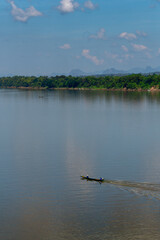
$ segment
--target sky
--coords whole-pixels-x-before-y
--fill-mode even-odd
[[[139,67],[144,68],[147,66],[155,67],[160,66],[160,0],[44,0],[1,0],[0,5],[0,75],[6,75],[10,74],[19,75],[38,75],[67,74],[74,69],[79,69],[85,72],[91,72],[102,71],[111,68],[126,70]]]

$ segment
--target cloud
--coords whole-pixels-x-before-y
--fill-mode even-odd
[[[98,31],[96,35],[90,35],[90,38],[95,39],[106,39],[105,36],[105,29],[103,28],[102,27],[99,31],[99,33]]]
[[[14,2],[15,1],[9,1],[9,4],[10,2],[12,8],[11,13],[14,18],[18,21],[25,22],[31,17],[33,17],[42,16],[43,14],[37,10],[32,6],[31,6],[25,10],[22,9],[17,7]]]
[[[82,52],[82,56],[83,56],[88,59],[92,61],[94,64],[99,65],[103,64],[104,60],[100,60],[95,56],[90,55],[90,50],[88,49],[84,49]]]
[[[73,12],[79,7],[79,3],[78,2],[74,2],[74,0],[61,0],[60,3],[60,5],[56,8],[62,13],[69,13]]]
[[[125,54],[124,56],[125,60],[127,60],[131,58],[132,60],[134,57],[134,56],[130,54]]]
[[[158,53],[159,56],[160,54],[160,49],[159,47],[157,54]]]
[[[151,4],[153,5],[150,5],[151,10],[152,9],[156,8],[156,4]]]
[[[119,55],[117,54],[106,51],[105,50],[105,54],[107,58],[114,61],[114,62],[123,63],[124,61],[128,61],[129,59],[133,59],[134,57],[134,56],[128,53]]]
[[[132,45],[134,49],[134,50],[139,51],[143,51],[148,49],[146,46],[137,44],[132,44]]]
[[[66,50],[71,48],[70,44],[65,44],[61,46],[58,48],[65,49]]]
[[[84,5],[85,8],[92,10],[96,9],[98,6],[99,5],[93,4],[91,0],[89,0],[85,2]]]
[[[139,37],[146,37],[147,35],[148,34],[142,31],[138,31],[138,29],[136,32]]]
[[[142,31],[138,31],[137,29],[136,34],[134,33],[130,33],[124,32],[119,35],[119,38],[128,40],[132,41],[130,40],[136,40],[138,38],[142,37],[146,37],[147,35],[148,34]]]
[[[138,39],[137,38],[137,37],[134,33],[130,33],[124,32],[120,34],[119,37],[123,39],[130,40]]]
[[[105,51],[105,55],[110,58],[113,59],[117,59],[118,58],[118,54],[113,54],[107,51]]]
[[[122,45],[121,48],[122,48],[124,52],[128,52],[128,48],[124,45]]]
[[[150,59],[152,58],[152,56],[149,52],[145,52],[146,57]]]
[[[118,56],[120,55],[112,53],[111,53],[107,51],[105,51],[105,53],[106,57],[115,61],[119,63],[122,63],[123,61],[123,59]]]
[[[87,0],[86,3],[85,1],[83,7],[80,8],[80,4],[79,3],[74,1],[75,0],[61,0],[60,3],[57,8],[61,13],[70,13],[74,12],[77,8],[78,9],[82,11],[84,11],[86,9],[93,10],[97,8],[98,6],[97,4],[93,4],[91,0]]]

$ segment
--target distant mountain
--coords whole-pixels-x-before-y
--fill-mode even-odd
[[[103,71],[90,72],[88,73],[81,71],[83,70],[78,69],[74,69],[68,74],[66,75],[77,76],[86,76],[93,75],[91,76],[104,75],[110,75],[123,74],[128,73],[122,70],[118,70],[114,68],[109,68],[111,69],[107,69]]]
[[[121,74],[128,73],[126,71],[122,70],[118,70],[114,68],[109,68],[111,69],[108,69],[102,72],[102,74],[107,75],[111,75],[114,74],[112,75]]]
[[[50,74],[48,74],[48,77],[52,77],[59,76],[63,75],[68,76],[70,75],[74,77],[79,76],[100,76],[115,75],[122,76],[120,75],[135,74],[139,74],[137,73],[146,74],[153,73],[160,74],[160,66],[154,68],[150,66],[145,67],[147,68],[132,68],[128,70],[120,70],[113,68],[111,68],[99,71],[89,72],[85,72],[79,69],[74,69],[68,73],[62,73],[54,72]],[[23,74],[1,73],[0,72],[0,77],[12,77],[16,75],[23,75]],[[35,76],[43,76],[43,74],[35,74]],[[47,76],[47,74],[44,74],[44,76]],[[28,76],[30,76],[29,74]]]
[[[160,72],[160,67],[153,68],[150,66],[145,67],[147,68],[133,68],[128,71],[130,73],[143,73],[144,75],[144,73],[148,74],[149,73]]]
[[[63,75],[67,75],[64,73],[56,73],[54,72],[49,75],[47,76],[51,77],[54,77]]]
[[[142,68],[131,68],[133,69],[129,69],[128,72],[129,73],[143,73],[145,70]]]
[[[79,69],[74,69],[67,75],[75,76],[73,77],[80,76],[84,76],[88,75],[88,74],[84,72]]]
[[[5,73],[0,73],[0,77],[12,77],[16,75],[17,74]]]
[[[155,73],[160,73],[160,66],[155,68],[150,67],[152,66],[148,66],[145,68],[132,68],[128,70],[119,70],[114,68],[110,68],[105,70],[92,72],[85,72],[79,69],[74,69],[70,71],[70,72],[66,74],[67,73],[53,73],[48,76],[54,76],[52,77],[63,75],[68,76],[70,75],[74,77],[83,76],[100,76],[115,75],[119,75],[136,74],[140,73],[144,74]]]
[[[136,74],[140,73],[144,74],[155,73],[159,73],[160,71],[160,67],[153,68],[150,66],[145,67],[147,68],[134,68],[127,70],[119,70],[114,68],[110,68],[103,71],[99,71],[90,73],[86,73],[78,69],[76,69],[72,70],[69,74],[66,75],[79,76],[86,76],[90,75],[94,76],[103,75],[101,76],[110,75],[120,75],[133,74],[131,73]]]

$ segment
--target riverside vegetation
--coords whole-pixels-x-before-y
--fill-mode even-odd
[[[97,89],[120,90],[160,90],[160,75],[158,74],[145,75],[139,74],[129,74],[131,75],[117,76],[84,76],[80,77],[66,76],[62,75],[62,76],[51,77],[43,76],[38,77],[32,76],[24,76],[2,77],[0,79],[0,88],[39,88],[54,89],[59,88],[59,89],[63,88],[78,89]]]

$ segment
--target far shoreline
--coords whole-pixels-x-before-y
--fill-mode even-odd
[[[149,89],[140,89],[142,88],[135,89],[119,88],[120,89],[112,88],[109,89],[105,88],[66,88],[68,87],[62,88],[54,88],[38,87],[22,87],[24,86],[18,87],[12,86],[10,87],[0,87],[0,89],[11,89],[28,90],[61,90],[78,91],[100,91],[117,92],[160,92],[160,89],[153,87]]]
[[[83,77],[63,76],[65,75],[52,77],[44,76],[38,76],[40,77],[32,76],[24,76],[2,77],[0,79],[0,88],[32,90],[57,90],[92,91],[108,91],[113,92],[117,91],[126,92],[160,92],[160,74],[143,75],[141,74],[130,74],[132,75],[116,76],[87,76]]]

